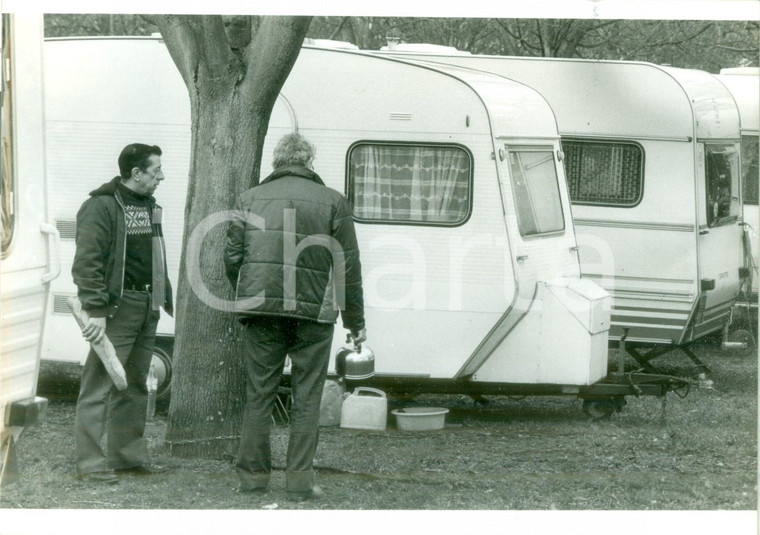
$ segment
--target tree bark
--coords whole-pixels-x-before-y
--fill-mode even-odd
[[[278,94],[299,53],[310,19],[299,17],[263,17],[255,37],[249,42],[238,35],[229,41],[221,16],[161,16],[157,22],[168,49],[188,88],[191,103],[192,145],[185,214],[182,255],[177,292],[173,381],[167,441],[171,454],[176,456],[216,458],[233,454],[238,442],[245,394],[242,328],[231,313],[232,291],[226,278],[222,258],[227,217],[224,213],[232,208],[236,196],[258,182],[262,149],[270,115]]]

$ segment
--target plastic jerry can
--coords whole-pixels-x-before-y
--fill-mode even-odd
[[[357,387],[354,392],[347,396],[342,405],[340,428],[375,430],[383,431],[386,429],[387,417],[387,399],[386,395],[383,391],[369,387]]]

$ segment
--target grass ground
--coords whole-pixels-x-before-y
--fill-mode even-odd
[[[52,399],[45,422],[28,430],[19,443],[19,461],[24,474],[21,480],[1,490],[0,507],[7,509],[185,509],[452,510],[572,511],[589,510],[692,510],[753,511],[757,509],[757,351],[722,351],[714,340],[696,347],[695,352],[711,369],[709,379],[683,399],[669,393],[664,414],[660,398],[631,396],[622,412],[605,421],[590,420],[580,409],[580,402],[570,397],[536,397],[519,400],[496,396],[484,407],[463,396],[421,396],[414,403],[450,407],[445,429],[433,432],[406,432],[397,430],[391,415],[386,432],[353,431],[335,427],[323,428],[315,460],[318,482],[326,492],[324,500],[293,504],[284,500],[284,475],[281,468],[275,469],[270,492],[262,497],[236,493],[237,482],[229,460],[193,460],[166,458],[161,449],[161,437],[166,424],[160,416],[147,429],[155,457],[173,466],[171,473],[147,477],[124,477],[117,486],[105,487],[82,483],[74,478],[73,399]],[[674,355],[658,359],[655,364],[678,376],[696,376],[692,363],[684,355]],[[288,428],[277,426],[272,437],[276,466],[283,467]]]

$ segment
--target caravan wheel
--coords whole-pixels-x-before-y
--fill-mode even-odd
[[[623,407],[626,403],[625,398],[622,397],[618,398],[588,399],[583,400],[582,408],[585,413],[594,419],[609,419],[614,412],[621,412]]]
[[[162,343],[159,340],[153,350],[153,354],[151,363],[155,365],[155,367],[158,383],[156,398],[158,405],[163,409],[167,409],[170,398],[173,371],[172,364],[172,347],[170,343]]]

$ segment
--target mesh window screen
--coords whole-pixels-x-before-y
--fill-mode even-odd
[[[565,156],[564,160],[570,197],[573,203],[602,204],[624,206],[632,206],[640,202],[643,180],[643,152],[640,146],[634,144],[590,141],[563,141],[562,146]]]

